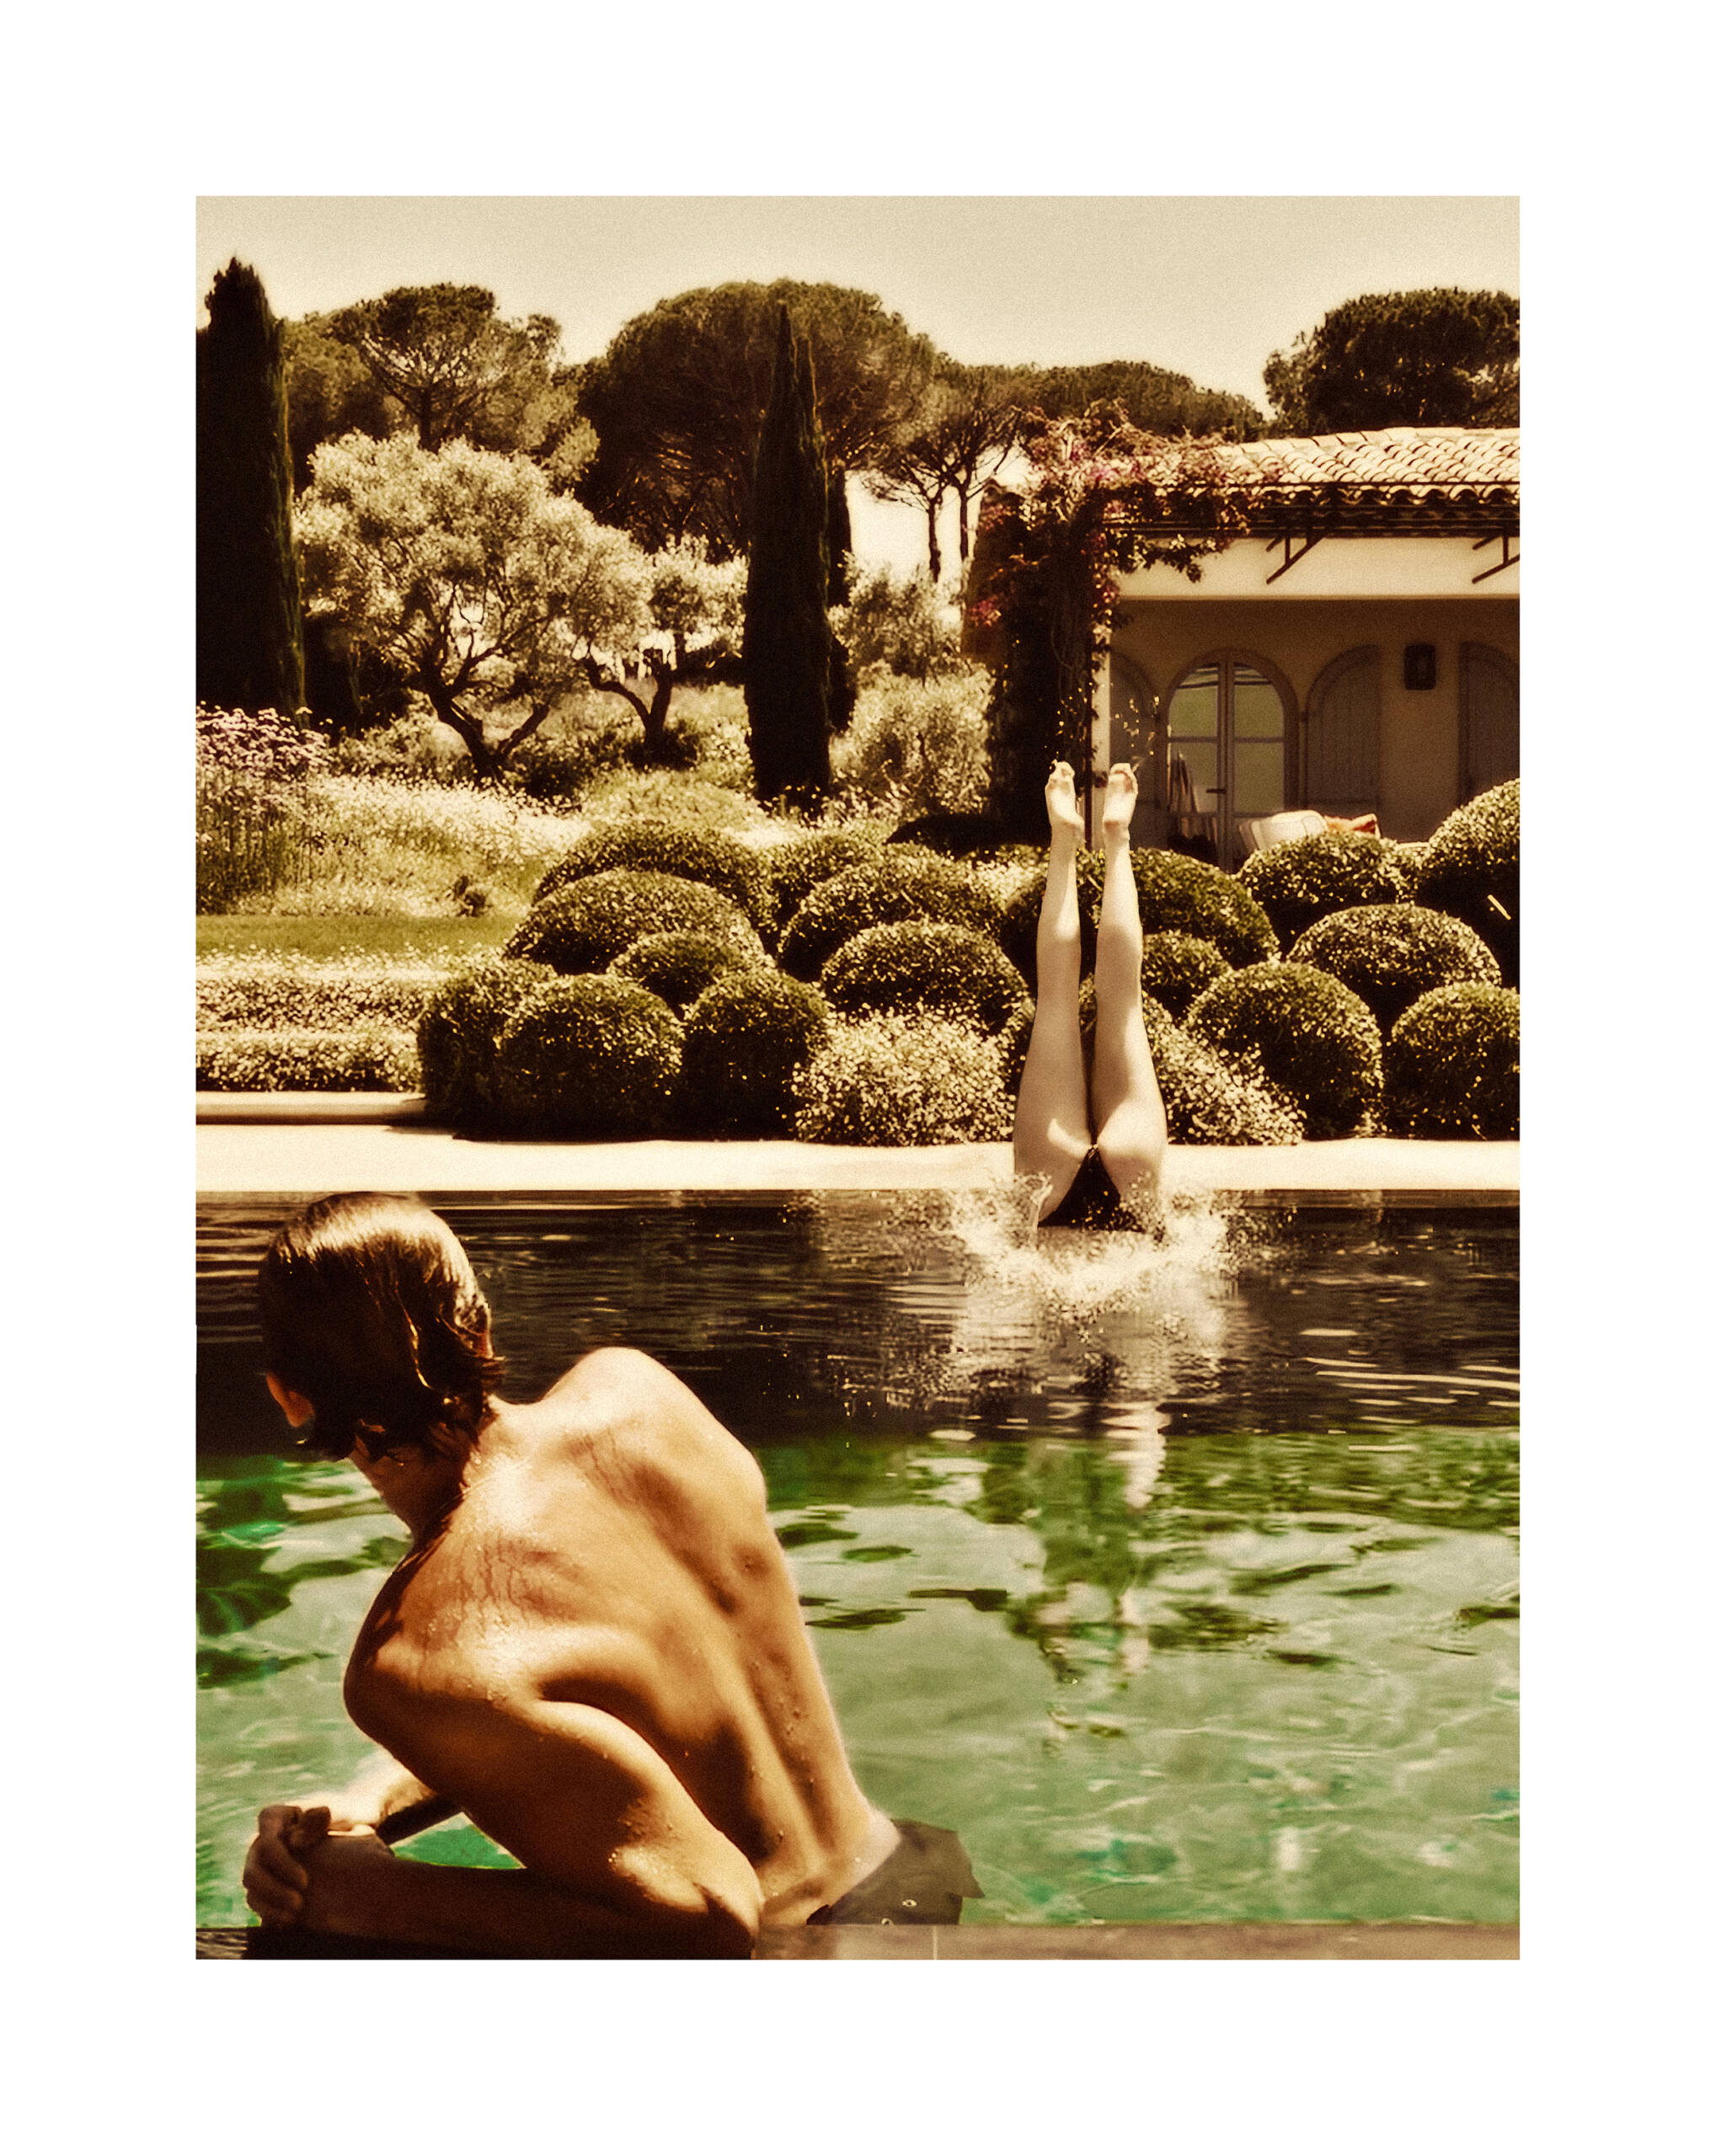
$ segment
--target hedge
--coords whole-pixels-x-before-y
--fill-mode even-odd
[[[803,1070],[829,1037],[828,1005],[818,989],[771,969],[727,974],[710,985],[686,1016],[682,1087],[684,1119],[689,1128],[718,1135],[791,1134],[796,1110],[798,1082]]]
[[[400,1029],[376,1027],[340,1029],[228,1027],[196,1036],[196,1086],[199,1091],[231,1092],[265,1091],[415,1091],[419,1083],[418,1056],[411,1034]]]
[[[514,1014],[530,996],[557,979],[551,967],[492,956],[462,970],[437,990],[425,1009],[418,1026],[417,1043],[429,1114],[461,1126],[479,1126],[495,1113],[494,1070],[500,1038]]]
[[[1263,1077],[1291,1099],[1304,1118],[1307,1136],[1328,1139],[1346,1135],[1367,1127],[1382,1095],[1381,1037],[1376,1022],[1358,995],[1328,975],[1303,964],[1277,962],[1244,968],[1222,977],[1201,995],[1188,1011],[1187,1027],[1231,1061],[1254,1053]]]
[[[504,947],[504,956],[537,960],[563,974],[593,974],[606,969],[622,952],[646,935],[676,931],[706,933],[754,945],[760,958],[762,948],[741,909],[711,887],[662,873],[621,869],[601,872],[575,881],[528,912]]]
[[[998,1046],[959,1023],[932,1017],[877,1017],[837,1027],[800,1078],[796,1134],[809,1142],[881,1146],[998,1142],[1011,1136],[1013,1108],[1002,1085]]]
[[[1023,979],[992,938],[970,930],[937,921],[887,922],[859,931],[830,957],[819,979],[830,1004],[848,1017],[919,1011],[963,1022],[990,1034],[1002,1027],[1027,993]]]
[[[420,961],[393,963],[358,954],[318,960],[247,951],[200,958],[195,974],[197,1025],[203,1031],[225,1027],[333,1032],[352,1027],[407,1031],[415,1025],[426,1002],[446,975],[446,965]]]
[[[1515,779],[1488,791],[1450,814],[1429,841],[1418,873],[1417,903],[1459,917],[1474,928],[1495,954],[1506,985],[1517,986],[1519,973],[1519,918],[1520,785]]]
[[[1332,830],[1284,842],[1254,853],[1240,865],[1238,879],[1263,907],[1284,948],[1328,914],[1352,908],[1390,904],[1407,896],[1407,884],[1392,852],[1379,838],[1366,834]]]
[[[578,880],[614,870],[646,871],[668,874],[716,889],[740,908],[761,934],[773,926],[774,903],[769,867],[759,851],[731,836],[662,818],[598,825],[575,843],[564,857],[544,876],[533,894],[533,908]]]
[[[784,931],[778,951],[782,969],[805,980],[817,977],[833,953],[862,930],[890,921],[933,921],[988,931],[994,928],[997,910],[993,900],[969,873],[924,851],[903,848],[888,851],[821,883],[809,894]]]
[[[537,1134],[591,1138],[637,1137],[662,1133],[671,1124],[682,1057],[682,1027],[668,1006],[635,983],[603,974],[561,978],[536,990],[516,1011],[500,1038],[494,1084],[500,1116],[510,1127]]]
[[[1409,904],[1359,907],[1324,916],[1296,941],[1288,956],[1293,963],[1314,966],[1349,986],[1367,1005],[1385,1036],[1407,1006],[1433,989],[1462,980],[1500,985],[1498,962],[1476,931],[1455,917]]]
[[[1519,1135],[1520,1001],[1516,990],[1460,982],[1432,990],[1403,1012],[1384,1049],[1384,1113],[1390,1130],[1411,1137],[1505,1139]]]
[[[1248,965],[1275,957],[1279,948],[1276,936],[1263,908],[1237,879],[1205,863],[1163,850],[1135,848],[1131,855],[1144,934],[1178,931],[1206,941],[1233,967]],[[1024,883],[1005,906],[997,938],[1030,985],[1035,985],[1035,933],[1046,881],[1046,864]],[[1080,849],[1077,867],[1082,934],[1082,969],[1088,973],[1093,967],[1096,922],[1099,914],[1104,867],[1101,854]]]

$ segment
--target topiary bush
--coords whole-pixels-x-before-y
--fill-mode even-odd
[[[1494,957],[1473,929],[1449,915],[1405,903],[1355,908],[1323,917],[1299,938],[1288,955],[1291,962],[1316,967],[1351,988],[1367,1006],[1385,1036],[1405,1008],[1432,989],[1462,980],[1499,985],[1501,974]]]
[[[429,1000],[417,1026],[417,1048],[429,1115],[461,1127],[479,1127],[491,1119],[495,1111],[494,1081],[498,1043],[510,1020],[529,997],[557,978],[550,967],[533,963],[490,957],[464,969],[443,984]]]
[[[1167,931],[1144,937],[1142,960],[1142,988],[1176,1020],[1183,1019],[1191,1003],[1211,983],[1232,969],[1216,946],[1205,938],[1179,931]]]
[[[660,1134],[671,1125],[681,1065],[683,1028],[668,1006],[634,982],[601,974],[558,979],[537,990],[516,1010],[500,1038],[493,1083],[500,1117],[509,1127],[537,1134],[587,1138],[629,1138]]]
[[[674,930],[644,936],[620,953],[607,969],[615,975],[635,980],[671,1006],[682,1017],[708,987],[725,973],[754,969],[765,963],[761,953],[749,940],[730,939],[699,931]]]
[[[1002,1085],[998,1044],[954,1022],[931,1017],[878,1017],[836,1027],[799,1081],[796,1135],[809,1142],[879,1146],[999,1142],[1010,1137],[1013,1108]]]
[[[1259,1064],[1237,1064],[1170,1020],[1151,1033],[1152,1059],[1164,1105],[1170,1141],[1183,1145],[1291,1145],[1305,1136],[1304,1119],[1296,1103],[1263,1076]]]
[[[533,907],[579,880],[603,873],[625,869],[665,873],[716,889],[738,906],[761,935],[773,925],[774,906],[769,869],[756,849],[732,836],[692,824],[655,818],[598,825],[575,843],[564,857],[543,878],[533,896]]]
[[[1462,919],[1478,931],[1497,958],[1505,985],[1517,986],[1519,975],[1520,782],[1515,779],[1487,791],[1451,814],[1428,841],[1418,874],[1417,903]]]
[[[1520,1001],[1516,990],[1463,981],[1433,990],[1401,1014],[1384,1051],[1384,1113],[1388,1129],[1398,1135],[1429,1138],[1513,1139],[1519,1134]]]
[[[1188,1011],[1187,1027],[1232,1062],[1254,1053],[1263,1076],[1290,1098],[1303,1116],[1307,1135],[1315,1139],[1349,1135],[1368,1124],[1382,1094],[1381,1036],[1375,1020],[1358,995],[1330,976],[1307,965],[1278,962],[1247,967],[1225,975],[1204,991]]]
[[[1022,977],[990,937],[944,922],[889,922],[861,931],[834,953],[823,969],[819,985],[832,1006],[847,1016],[921,1011],[960,1021],[992,1035],[1002,1028],[1027,993]]]
[[[1389,904],[1406,897],[1406,884],[1392,853],[1378,837],[1361,833],[1333,830],[1289,841],[1254,853],[1239,866],[1238,881],[1260,903],[1284,948],[1323,916],[1342,910]]]
[[[880,852],[884,834],[875,826],[861,825],[809,835],[769,848],[761,857],[766,862],[771,878],[778,931],[783,931],[811,890],[847,870],[874,860]]]
[[[992,859],[1010,855],[1016,850],[1001,826],[985,813],[946,811],[922,815],[901,825],[888,837],[890,845],[915,845],[951,857]]]
[[[575,880],[529,911],[503,948],[505,956],[545,963],[562,975],[601,972],[624,950],[645,935],[675,931],[700,932],[751,945],[762,956],[762,947],[741,909],[709,886],[662,873],[618,869],[601,872]]]
[[[1045,861],[1025,878],[1002,906],[995,932],[997,941],[1034,995],[1036,985],[1036,934],[1047,877]],[[1093,969],[1097,923],[1104,880],[1104,858],[1098,851],[1080,848],[1074,859],[1081,933],[1081,973],[1088,976]]]
[[[227,1027],[196,1035],[196,1089],[209,1091],[409,1092],[418,1085],[418,1058],[410,1033],[396,1028],[370,1027],[343,1029]]]
[[[1266,914],[1236,878],[1205,863],[1158,849],[1134,849],[1131,858],[1142,927],[1147,937],[1175,931],[1209,942],[1232,966],[1248,965],[1277,955],[1279,945]],[[1035,935],[1046,879],[1046,864],[1020,885],[1004,909],[997,933],[1002,947],[1034,990],[1035,979]],[[1101,854],[1081,848],[1077,859],[1082,946],[1081,969],[1088,974],[1093,968],[1104,870]]]
[[[1390,865],[1399,884],[1401,899],[1409,903],[1416,901],[1418,881],[1423,861],[1428,849],[1428,841],[1397,841],[1384,837],[1381,841],[1388,857]]]
[[[771,969],[725,974],[711,985],[692,1007],[686,1018],[682,1096],[685,1118],[702,1131],[724,1135],[789,1134],[793,1129],[799,1075],[830,1035],[828,1006],[817,988]]]
[[[993,899],[968,872],[928,852],[903,847],[879,851],[875,858],[846,871],[813,889],[797,910],[780,941],[779,962],[783,969],[805,980],[818,977],[832,953],[863,929],[889,922],[930,920],[989,932],[995,926],[997,910]]]

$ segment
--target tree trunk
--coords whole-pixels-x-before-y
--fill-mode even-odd
[[[941,574],[941,557],[938,524],[938,520],[939,497],[927,503],[929,576],[933,584],[938,585]]]

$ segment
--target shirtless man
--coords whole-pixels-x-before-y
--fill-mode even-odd
[[[1082,827],[1071,766],[1061,760],[1053,766],[1045,789],[1051,841],[1036,940],[1037,984],[1035,1012],[1018,1097],[1014,1134],[1015,1173],[1043,1180],[1039,1225],[1109,1227],[1140,1225],[1155,1209],[1167,1142],[1167,1122],[1141,1007],[1141,925],[1130,849],[1130,828],[1138,792],[1131,766],[1117,762],[1109,771],[1101,826],[1105,873],[1095,958],[1096,1024],[1088,1075],[1079,1019],[1081,936],[1075,869]]]
[[[270,1390],[295,1428],[314,1423],[313,1450],[354,1460],[414,1538],[361,1629],[345,1679],[348,1712],[389,1758],[339,1795],[265,1808],[245,1867],[246,1897],[265,1924],[501,1955],[740,1956],[751,1953],[761,1926],[828,1920],[957,1921],[960,1895],[981,1892],[953,1836],[882,1815],[853,1777],[752,1458],[677,1379],[644,1354],[615,1347],[589,1354],[534,1404],[500,1400],[487,1307],[461,1245],[436,1215],[405,1199],[362,1196],[323,1199],[277,1234],[258,1280]],[[498,1871],[396,1860],[377,1828],[435,1797],[436,1817],[462,1811],[525,1867]]]

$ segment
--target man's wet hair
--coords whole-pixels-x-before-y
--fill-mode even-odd
[[[361,1436],[368,1447],[405,1442],[440,1452],[475,1435],[505,1368],[500,1358],[482,1350],[490,1312],[462,1246],[446,1224],[420,1202],[398,1196],[357,1193],[320,1198],[276,1231],[258,1273],[258,1298],[267,1369],[312,1402],[314,1428],[300,1440],[301,1449],[319,1458],[345,1458]]]

